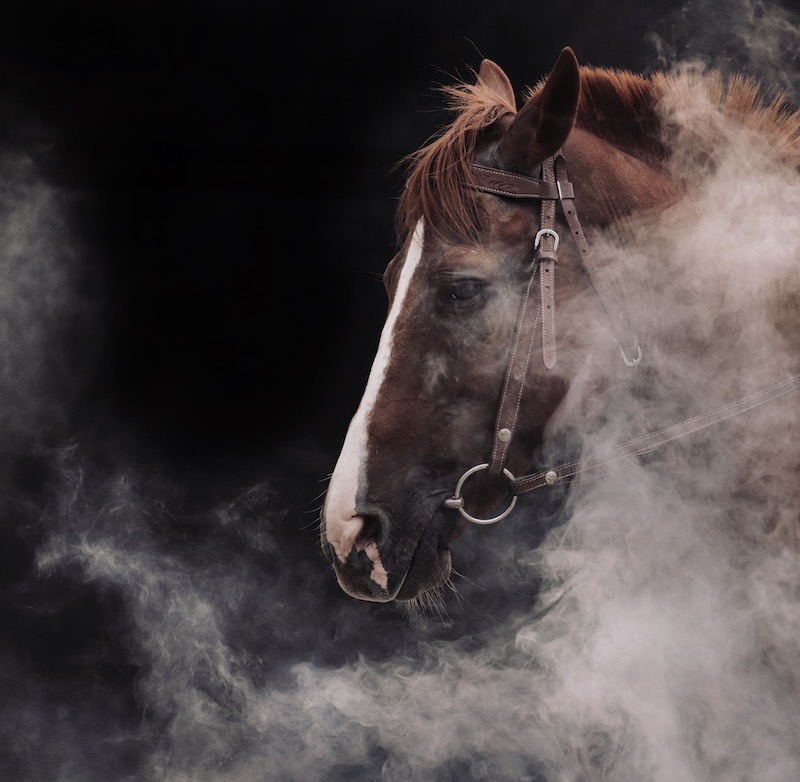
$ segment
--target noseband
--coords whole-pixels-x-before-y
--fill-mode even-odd
[[[505,467],[511,441],[514,435],[540,316],[543,363],[548,370],[555,366],[557,359],[555,319],[555,276],[560,238],[555,229],[555,202],[560,203],[585,272],[606,312],[618,342],[623,362],[628,367],[638,367],[643,355],[637,337],[631,329],[618,295],[610,279],[607,266],[598,263],[591,252],[577,215],[573,185],[568,179],[564,155],[560,152],[543,162],[541,179],[472,164],[473,181],[468,185],[480,191],[509,198],[541,200],[541,223],[534,242],[534,254],[529,281],[519,314],[515,338],[496,419],[492,452],[489,462],[469,468],[457,482],[453,496],[444,501],[444,507],[455,509],[470,522],[481,525],[495,524],[511,513],[519,495],[550,486],[571,483],[621,459],[650,452],[665,444],[718,423],[800,389],[800,374],[729,405],[654,432],[644,434],[604,453],[556,466],[535,474],[516,477]],[[484,470],[495,476],[502,474],[508,479],[510,502],[501,514],[486,519],[473,516],[465,510],[462,489],[468,477]],[[538,307],[534,302],[536,270],[540,272]]]

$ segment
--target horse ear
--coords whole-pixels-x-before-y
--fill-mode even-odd
[[[537,164],[560,149],[574,126],[580,92],[580,76],[578,63],[572,48],[564,47],[543,87],[523,106],[500,141],[497,150],[497,157],[501,167],[528,174]]]
[[[516,107],[516,100],[512,84],[503,70],[495,63],[488,59],[484,59],[481,63],[478,74],[477,83],[482,84],[499,97],[511,107]]]

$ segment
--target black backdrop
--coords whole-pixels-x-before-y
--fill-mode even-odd
[[[297,660],[334,666],[362,654],[386,660],[397,646],[413,646],[413,629],[396,608],[357,604],[340,593],[316,545],[315,509],[367,376],[386,306],[379,274],[394,252],[393,209],[402,179],[394,164],[429,138],[443,118],[437,85],[468,77],[485,55],[503,66],[519,92],[545,74],[564,45],[571,45],[582,63],[646,70],[697,55],[719,66],[741,65],[742,42],[727,13],[736,2],[541,0],[268,3],[251,0],[85,0],[37,3],[6,0],[0,9],[0,153],[3,287],[0,291],[3,503],[0,612],[6,705],[0,711],[0,775],[4,780],[163,778],[143,771],[154,747],[178,741],[151,681],[160,660],[135,609],[147,601],[118,571],[103,577],[87,565],[85,541],[114,541],[138,563],[144,545],[160,584],[206,584],[228,626],[227,642],[255,682],[276,678]],[[452,638],[489,632],[502,595],[483,594],[468,608],[451,607],[450,622],[426,633]],[[141,476],[137,502],[119,500],[120,476]],[[111,735],[123,737],[101,761],[90,748]],[[237,528],[219,511],[226,502],[239,503]],[[269,524],[281,556],[261,541]],[[242,572],[236,591],[221,587]],[[80,556],[57,547],[72,540]]]
[[[402,181],[393,164],[427,139],[442,119],[436,85],[467,76],[484,55],[502,64],[519,90],[545,73],[564,44],[572,45],[582,62],[642,69],[653,65],[657,53],[648,34],[669,28],[666,10],[632,2],[615,2],[613,13],[592,2],[383,3],[139,2],[6,3],[0,17],[0,83],[5,104],[4,143],[32,156],[42,175],[67,201],[67,224],[80,264],[82,302],[92,307],[91,318],[74,324],[85,330],[68,338],[71,381],[83,384],[65,423],[69,436],[121,437],[145,459],[162,459],[173,469],[217,468],[262,461],[281,440],[312,432],[326,448],[337,448],[364,382],[383,313],[383,295],[377,276],[393,253],[393,203]]]

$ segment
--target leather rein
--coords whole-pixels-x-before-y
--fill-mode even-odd
[[[602,453],[552,467],[537,473],[516,477],[505,466],[518,418],[527,375],[540,319],[543,363],[548,370],[553,368],[557,360],[555,320],[555,277],[560,239],[555,229],[556,202],[560,204],[579,254],[583,269],[609,317],[624,363],[630,367],[638,366],[642,358],[642,350],[625,314],[621,301],[609,279],[607,267],[598,263],[592,254],[577,215],[574,188],[568,178],[564,156],[560,151],[543,162],[541,179],[473,164],[471,170],[474,181],[468,185],[480,191],[510,198],[541,200],[541,223],[535,241],[531,274],[520,310],[516,332],[497,415],[490,461],[468,469],[457,482],[454,495],[444,501],[444,506],[458,510],[468,521],[482,525],[493,524],[506,517],[513,509],[519,496],[545,487],[565,484],[595,475],[594,471],[625,458],[651,452],[663,445],[743,413],[800,389],[800,374],[713,411],[637,437]],[[470,476],[484,470],[493,475],[506,475],[511,502],[501,514],[487,519],[471,516],[464,508],[463,485]],[[537,270],[540,278],[538,298],[534,286]]]

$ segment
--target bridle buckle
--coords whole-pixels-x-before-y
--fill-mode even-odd
[[[538,231],[535,238],[534,245],[534,249],[538,249],[543,236],[548,235],[552,236],[554,240],[554,245],[553,252],[557,252],[560,240],[559,234],[554,230],[549,228],[545,228]]]

